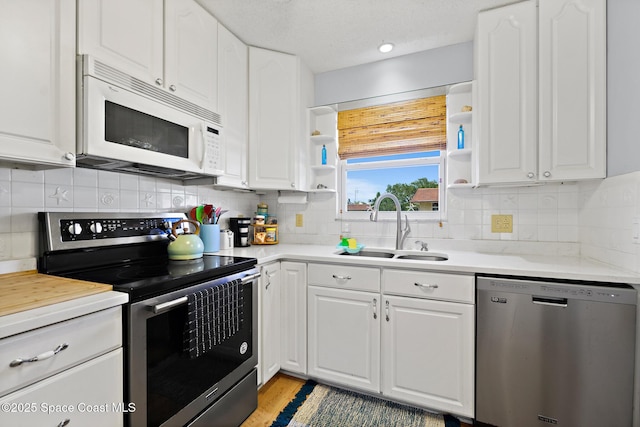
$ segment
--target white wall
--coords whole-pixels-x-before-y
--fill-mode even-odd
[[[608,118],[607,122],[608,144],[608,176],[613,176],[640,170],[640,149],[638,119],[640,115],[640,50],[638,46],[639,36],[637,30],[637,24],[640,20],[640,0],[609,0],[607,6],[607,53],[608,57],[607,78],[608,91],[607,110]]]
[[[376,96],[386,95],[468,81],[473,79],[473,43],[469,42],[393,58],[368,64],[317,74],[315,78],[315,105],[325,105],[368,98]]]

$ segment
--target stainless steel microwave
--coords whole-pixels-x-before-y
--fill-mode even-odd
[[[224,173],[221,119],[219,115],[120,71],[90,56],[84,55],[78,58],[78,118],[77,165],[97,169],[142,174],[186,180],[217,176]]]

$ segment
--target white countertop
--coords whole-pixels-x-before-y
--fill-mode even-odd
[[[441,250],[434,249],[425,253],[445,253],[449,258],[445,261],[422,261],[337,255],[339,251],[335,246],[296,244],[279,244],[275,245],[256,245],[244,248],[235,248],[218,252],[219,255],[232,255],[257,258],[260,265],[279,260],[287,260],[309,262],[325,262],[395,268],[415,269],[470,274],[478,273],[588,281],[626,283],[640,285],[640,275],[638,274],[579,257],[484,253],[478,252],[454,250]],[[408,251],[414,253],[421,253],[414,251]]]
[[[392,268],[436,271],[463,274],[490,274],[603,282],[628,283],[640,290],[640,275],[593,261],[571,256],[551,256],[489,253],[455,250],[431,250],[426,253],[445,253],[449,259],[445,261],[420,261],[338,255],[339,250],[334,246],[298,244],[279,244],[275,245],[257,245],[220,251],[215,255],[231,255],[257,258],[260,265],[276,261],[287,260],[305,262],[335,263]],[[0,339],[15,334],[126,303],[128,299],[128,294],[112,291],[93,295],[5,316],[0,319]],[[370,249],[390,249],[388,248],[366,248]]]

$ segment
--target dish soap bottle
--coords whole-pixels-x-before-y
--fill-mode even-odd
[[[323,144],[321,152],[321,163],[322,165],[326,165],[327,163],[327,153],[326,146]]]
[[[458,132],[458,149],[464,149],[464,130],[462,125],[460,125]]]

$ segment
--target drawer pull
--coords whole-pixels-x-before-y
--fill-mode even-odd
[[[386,300],[385,305],[386,321],[389,322],[390,318],[389,313],[390,305],[388,300],[387,302]]]
[[[337,280],[350,280],[352,279],[351,276],[341,276],[333,274],[332,277]]]
[[[373,314],[373,318],[376,319],[377,319],[377,300],[375,297],[373,300],[373,310],[374,310]]]
[[[413,284],[418,287],[429,289],[437,289],[439,286],[436,284],[423,284],[416,282]]]
[[[50,350],[33,357],[25,359],[21,359],[19,358],[14,360],[10,362],[10,367],[16,367],[21,365],[27,362],[35,362],[47,359],[52,357],[61,351],[67,349],[69,344],[65,343],[56,347],[54,350]]]
[[[66,419],[62,421],[56,426],[59,427],[64,427],[68,425],[69,425],[70,421],[70,419]]]

